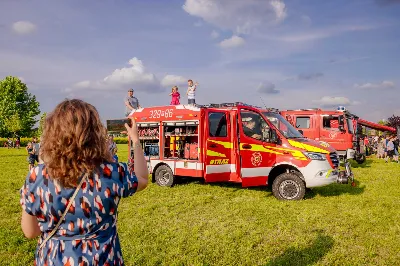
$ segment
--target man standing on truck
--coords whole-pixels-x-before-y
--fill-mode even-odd
[[[139,105],[139,100],[135,97],[133,96],[134,92],[134,91],[131,87],[128,91],[128,96],[125,97],[124,102],[126,107],[125,116],[128,116],[131,112],[132,110],[136,109],[141,108],[140,103]]]

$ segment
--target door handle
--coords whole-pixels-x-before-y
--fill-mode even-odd
[[[218,146],[215,144],[210,144],[209,147],[212,148],[216,148]]]
[[[243,147],[241,148],[246,149],[250,149],[253,147],[249,144],[245,144],[241,146]]]

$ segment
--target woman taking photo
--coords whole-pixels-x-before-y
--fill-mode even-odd
[[[114,163],[106,141],[106,130],[101,122],[96,108],[85,102],[76,99],[62,101],[47,118],[45,122],[40,155],[44,162],[31,170],[21,190],[21,197],[20,202],[23,210],[21,224],[23,232],[27,238],[34,238],[40,236],[35,256],[35,265],[124,265],[116,226],[118,205],[120,198],[130,196],[146,187],[148,182],[148,172],[144,156],[139,141],[136,123],[132,118],[132,126],[125,125],[129,136],[134,144],[135,172],[130,173],[125,163]]]

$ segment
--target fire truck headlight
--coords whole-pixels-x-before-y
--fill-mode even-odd
[[[324,154],[312,152],[304,152],[304,153],[309,159],[313,160],[317,160],[324,161],[326,160],[326,156]]]

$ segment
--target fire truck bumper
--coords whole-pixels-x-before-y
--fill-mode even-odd
[[[305,180],[306,186],[308,188],[325,186],[334,183],[338,182],[338,179],[341,173],[337,169],[333,169],[327,161],[319,161],[315,160],[301,170],[302,173]]]

